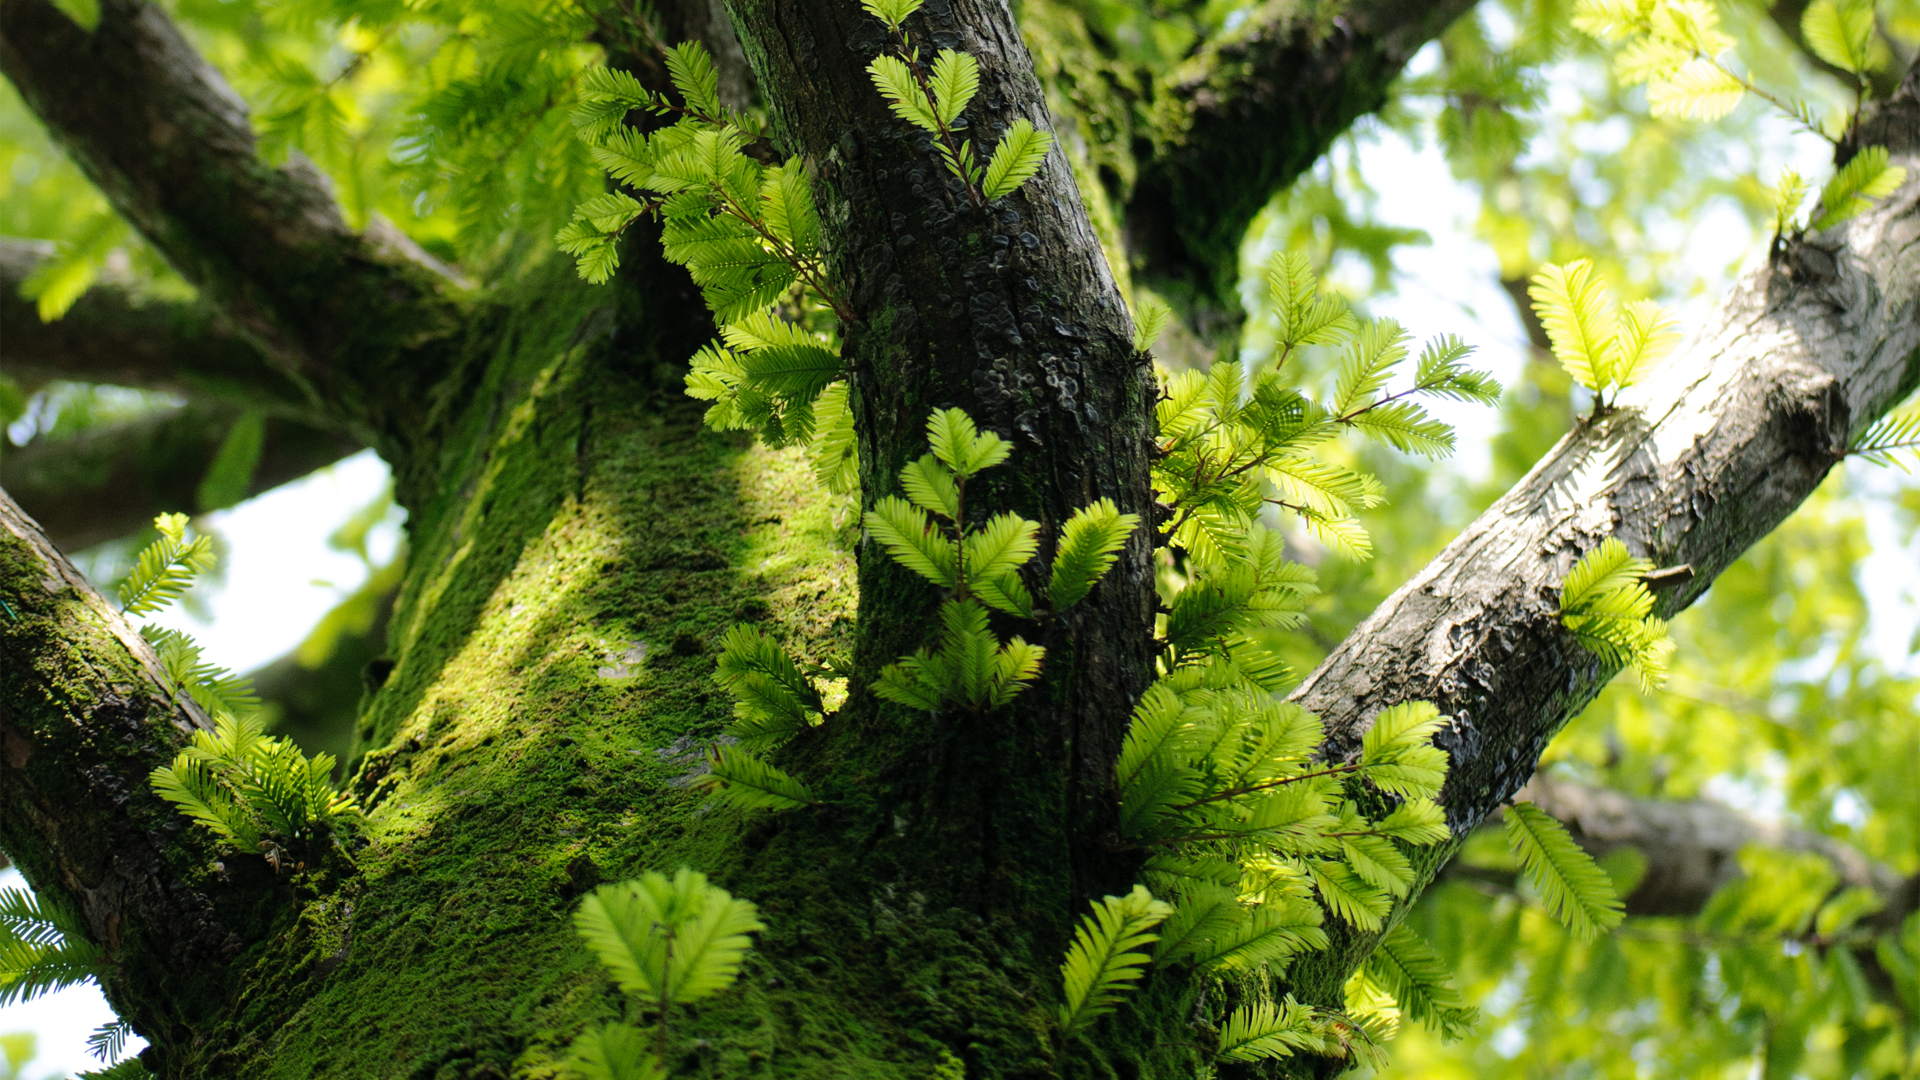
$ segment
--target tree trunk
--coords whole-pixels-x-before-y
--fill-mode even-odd
[[[164,1077],[554,1077],[572,1037],[622,1004],[568,921],[594,883],[691,864],[758,904],[766,924],[739,987],[689,1012],[675,1029],[674,1075],[1192,1077],[1210,1059],[1192,1019],[1201,983],[1169,972],[1151,978],[1093,1038],[1063,1048],[1049,1032],[1064,942],[1088,899],[1127,887],[1135,867],[1106,846],[1117,739],[1149,672],[1154,592],[1144,531],[1083,611],[1044,630],[1046,674],[1013,708],[987,717],[904,713],[863,691],[878,666],[925,642],[934,593],[860,540],[857,506],[817,491],[803,458],[708,432],[678,386],[683,362],[707,332],[685,279],[638,236],[613,287],[591,289],[560,264],[479,297],[465,295],[390,237],[353,235],[301,175],[256,161],[245,119],[154,6],[103,0],[100,31],[82,34],[46,0],[0,0],[0,65],[102,188],[312,407],[389,457],[408,513],[409,569],[358,725],[352,788],[370,810],[360,843],[277,871],[253,853],[221,853],[148,790],[146,776],[202,717],[158,688],[145,646],[18,513],[1,533],[0,843],[36,887],[73,897],[113,961],[107,997],[152,1043],[149,1065]],[[1380,705],[1428,695],[1455,713],[1448,809],[1462,834],[1527,778],[1547,737],[1609,677],[1551,618],[1553,584],[1577,551],[1606,533],[1695,570],[1686,599],[1805,496],[1844,440],[1910,384],[1912,287],[1892,262],[1914,219],[1913,187],[1845,232],[1792,246],[1730,300],[1724,326],[1622,414],[1584,428],[1367,625],[1301,692],[1330,722],[1329,754],[1345,753]],[[990,210],[976,210],[866,80],[880,25],[840,0],[742,0],[730,9],[783,147],[815,177],[835,277],[856,310],[847,332],[868,504],[891,491],[933,408],[957,404],[1014,441],[1015,458],[983,487],[981,509],[1016,509],[1052,528],[1095,497],[1147,514],[1153,390],[1091,220],[1064,141],[1032,186]],[[784,754],[826,805],[774,817],[713,810],[688,787],[730,711],[711,678],[718,635],[740,620],[761,624],[806,661],[849,652],[859,673],[847,709]],[[1374,4],[1356,4],[1336,49],[1299,27],[1258,38],[1322,64],[1344,96],[1307,117],[1264,184],[1282,184],[1378,93],[1435,24],[1367,37]],[[980,139],[1019,116],[1049,127],[1047,103],[1018,30],[998,0],[952,0],[927,7],[925,33],[981,59]],[[1353,934],[1292,987],[1327,1000],[1370,943]],[[1173,136],[1142,171],[1192,184],[1219,160]],[[1327,81],[1306,78],[1250,96],[1270,122]],[[1198,244],[1167,267],[1212,265],[1211,234],[1174,228],[1155,244]],[[195,138],[154,138],[168,101],[196,119]],[[209,169],[229,220],[184,193]],[[131,124],[99,110],[146,101]]]

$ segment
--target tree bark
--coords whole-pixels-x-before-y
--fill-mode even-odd
[[[195,403],[161,410],[141,418],[56,439],[40,439],[10,450],[0,460],[0,487],[5,489],[63,551],[73,552],[136,532],[149,525],[157,514],[171,512],[196,514],[225,507],[201,503],[200,487],[223,441],[242,412],[227,405]],[[311,473],[362,449],[359,443],[343,433],[276,416],[267,418],[261,455],[240,497],[248,498]]]
[[[6,328],[0,343],[0,365],[11,377],[36,382],[59,380],[107,384],[221,400],[237,405],[315,420],[322,416],[293,382],[271,369],[260,352],[225,324],[225,320],[208,304],[165,301],[139,295],[115,279],[96,283],[60,319],[43,323],[33,303],[19,296],[19,286],[52,251],[49,244],[0,237],[0,324]]]
[[[1912,318],[1920,285],[1903,267],[1904,252],[1920,232],[1919,108],[1912,71],[1897,96],[1861,125],[1862,139],[1885,144],[1909,173],[1904,188],[1855,220],[1822,234],[1786,239],[1736,286],[1728,300],[1644,385],[1627,390],[1610,412],[1583,422],[1425,568],[1364,620],[1292,697],[1327,720],[1327,756],[1342,760],[1358,754],[1361,734],[1379,709],[1410,698],[1434,701],[1453,721],[1435,740],[1452,756],[1443,800],[1455,837],[1462,837],[1528,780],[1548,740],[1618,672],[1585,650],[1558,622],[1558,584],[1579,556],[1612,535],[1659,567],[1688,568],[1680,583],[1659,595],[1658,612],[1671,617],[1699,598],[1720,572],[1803,501],[1844,455],[1850,439],[1920,384],[1920,324]],[[1314,994],[1330,994],[1372,942],[1358,933],[1304,973]]]
[[[358,721],[355,790],[369,810],[351,865],[283,881],[252,853],[218,852],[144,792],[145,771],[164,760],[186,728],[146,687],[138,644],[39,540],[10,540],[1,585],[22,621],[0,620],[7,747],[0,840],[36,886],[82,900],[113,961],[108,995],[153,1043],[151,1066],[166,1078],[553,1075],[573,1035],[623,1006],[572,930],[568,915],[593,883],[692,864],[758,904],[767,924],[741,985],[677,1019],[671,1069],[690,1075],[1192,1076],[1207,1058],[1190,1023],[1198,987],[1171,974],[1148,979],[1093,1041],[1060,1048],[1047,1032],[1065,936],[1089,898],[1127,886],[1134,868],[1098,843],[1111,808],[1111,765],[1129,706],[1148,676],[1154,593],[1143,534],[1083,612],[1046,628],[1047,678],[1004,715],[923,717],[881,707],[856,683],[849,707],[783,757],[828,805],[773,818],[712,811],[686,787],[730,712],[711,679],[717,638],[735,621],[756,621],[810,663],[851,648],[861,675],[925,642],[934,593],[859,539],[856,508],[821,497],[800,458],[707,433],[675,382],[700,333],[677,279],[642,248],[612,289],[589,289],[555,265],[491,296],[454,351],[435,288],[376,258],[314,203],[316,186],[240,153],[242,124],[155,9],[107,0],[100,33],[81,36],[42,0],[0,0],[0,64],[93,172],[118,206],[334,416],[367,431],[402,476],[411,558],[382,667]],[[1347,754],[1378,707],[1425,696],[1453,715],[1448,814],[1462,835],[1531,775],[1544,741],[1612,675],[1577,647],[1554,618],[1556,584],[1576,556],[1606,534],[1695,574],[1664,606],[1676,611],[1808,493],[1854,432],[1914,381],[1913,290],[1895,264],[1915,225],[1915,184],[1843,231],[1791,244],[1737,291],[1713,326],[1620,410],[1580,429],[1309,678],[1299,697],[1329,720],[1329,755]],[[1023,192],[981,214],[950,184],[930,148],[887,110],[862,70],[881,45],[879,25],[852,4],[742,0],[733,11],[780,140],[815,176],[836,279],[858,316],[846,330],[869,505],[923,444],[927,412],[955,404],[1016,441],[1013,463],[981,485],[981,506],[1019,510],[1050,528],[1099,495],[1145,513],[1152,389],[1062,151]],[[145,78],[210,118],[213,149],[174,146],[159,158],[231,171],[240,219],[292,229],[286,248],[323,286],[235,269],[259,253],[220,245],[231,224],[195,217],[88,134],[100,95],[50,66],[117,50]],[[916,15],[915,32],[979,56],[984,80],[970,129],[984,145],[1017,115],[1048,127],[1039,87],[1003,4],[954,0]],[[1287,989],[1328,1001],[1370,943],[1348,934],[1334,954],[1289,973]],[[336,312],[374,281],[399,295],[368,308],[368,339],[295,309],[299,297]],[[101,839],[174,830],[132,852],[119,893],[98,888]],[[131,700],[143,727],[126,735],[81,706]]]

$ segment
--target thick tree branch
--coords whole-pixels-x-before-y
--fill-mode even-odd
[[[170,695],[151,650],[123,617],[56,550],[36,524],[0,491],[0,743],[0,846],[39,893],[55,895],[76,907],[110,962],[100,979],[116,1009],[159,1047],[184,1036],[196,1013],[217,997],[224,966],[245,944],[241,926],[256,931],[288,906],[250,865],[224,879],[207,871],[216,864],[203,834],[149,789],[150,770],[168,762],[190,731],[208,721],[184,695]]]
[[[1198,297],[1226,303],[1238,277],[1238,247],[1248,225],[1273,196],[1313,164],[1355,120],[1384,106],[1389,88],[1416,51],[1473,7],[1473,0],[1363,0],[1342,6],[1331,20],[1307,5],[1268,0],[1239,28],[1205,44],[1189,61],[1161,80],[1153,98],[1153,155],[1145,163],[1123,211],[1127,247],[1146,277],[1189,282]]]
[[[198,490],[217,451],[241,411],[220,403],[195,403],[55,440],[36,441],[0,456],[0,483],[44,529],[62,551],[75,551],[132,533],[163,512],[196,513],[221,507],[200,505]],[[362,449],[349,435],[290,419],[269,416],[261,456],[243,496],[250,497],[310,473]]]
[[[1788,516],[1841,458],[1850,438],[1920,382],[1920,285],[1907,264],[1920,235],[1920,110],[1911,75],[1898,96],[1862,126],[1862,138],[1886,144],[1913,179],[1894,196],[1842,228],[1780,244],[1771,260],[1748,275],[1706,325],[1644,385],[1631,389],[1609,414],[1577,426],[1521,481],[1363,623],[1293,696],[1328,720],[1327,755],[1343,759],[1357,753],[1361,734],[1381,707],[1410,699],[1434,700],[1453,722],[1437,739],[1453,762],[1443,799],[1456,835],[1464,835],[1528,780],[1547,741],[1615,675],[1561,627],[1557,613],[1559,583],[1577,558],[1611,535],[1662,567],[1688,566],[1691,575],[1662,596],[1661,612],[1672,615],[1692,603],[1734,559]]]
[[[1623,898],[1630,915],[1686,916],[1699,913],[1715,891],[1740,877],[1739,854],[1750,843],[1785,851],[1818,854],[1832,866],[1841,884],[1872,889],[1898,914],[1912,910],[1911,882],[1890,867],[1873,861],[1856,849],[1825,834],[1763,822],[1730,807],[1706,800],[1677,801],[1640,799],[1540,773],[1515,796],[1534,803],[1566,825],[1576,840],[1598,859],[1621,847],[1634,847],[1646,860],[1646,872],[1632,893]]]
[[[19,296],[19,286],[52,251],[52,244],[0,237],[0,358],[0,368],[15,378],[91,382],[206,397],[285,414],[312,414],[312,406],[293,382],[268,366],[260,351],[234,331],[207,305],[144,298],[117,281],[94,284],[60,320],[41,322],[34,304]]]
[[[278,169],[259,159],[244,104],[185,40],[160,8],[143,0],[102,0],[97,30],[86,32],[48,0],[0,0],[0,67],[57,140],[116,208],[286,373],[337,417],[369,440],[382,433],[401,443],[418,432],[390,414],[415,407],[414,399],[440,370],[419,348],[459,329],[459,310],[445,294],[450,280],[394,227],[380,220],[363,236],[347,228],[322,176],[302,159]]]

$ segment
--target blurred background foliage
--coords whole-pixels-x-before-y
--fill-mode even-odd
[[[1654,297],[1697,318],[1769,239],[1769,189],[1784,164],[1819,162],[1825,146],[1751,101],[1712,125],[1649,118],[1642,89],[1618,86],[1599,43],[1572,31],[1570,0],[1486,0],[1420,55],[1389,101],[1261,214],[1245,241],[1247,290],[1270,251],[1306,250],[1363,309],[1390,304],[1405,284],[1404,255],[1433,237],[1378,215],[1385,185],[1462,185],[1479,204],[1470,233],[1491,255],[1512,318],[1530,341],[1501,373],[1510,390],[1467,467],[1356,449],[1394,497],[1367,518],[1377,556],[1355,564],[1296,543],[1322,576],[1311,627],[1276,640],[1302,673],[1539,458],[1587,405],[1551,360],[1524,301],[1524,283],[1541,262],[1591,257],[1624,298]],[[1444,955],[1485,1018],[1474,1036],[1449,1046],[1411,1023],[1395,1040],[1389,1074],[1416,1076],[1920,1077],[1920,917],[1880,926],[1817,856],[1752,848],[1741,857],[1745,872],[1695,915],[1638,918],[1590,946],[1572,941],[1514,881],[1504,844],[1476,837],[1409,919]],[[1920,871],[1920,670],[1912,656],[1920,490],[1899,475],[1850,463],[1673,625],[1679,646],[1670,689],[1650,697],[1618,682],[1549,747],[1544,770],[1642,799],[1719,799],[1765,819],[1834,837],[1909,880]],[[384,216],[473,281],[508,280],[551,254],[550,235],[602,179],[564,119],[580,70],[648,25],[634,0],[172,0],[170,11],[251,106],[262,145],[275,161],[303,157],[327,175],[354,226]],[[0,233],[58,245],[23,291],[54,319],[103,275],[151,297],[191,293],[115,216],[0,82]],[[405,553],[374,560],[367,531],[392,512],[386,495],[341,525],[330,543],[364,561],[366,577],[293,653],[256,673],[278,723],[310,748],[342,752],[364,673],[383,651],[385,614]],[[168,394],[0,377],[1,454],[55,442],[181,404]],[[1254,6],[1242,0],[1062,0],[1127,64],[1176,65],[1198,39],[1237,26]],[[1855,93],[1798,43],[1800,4],[1725,0],[1720,11],[1744,70],[1840,121]],[[1391,141],[1438,149],[1449,176],[1370,176],[1370,147]],[[1876,10],[1898,73],[1920,43],[1920,0],[1886,0]],[[145,538],[136,534],[83,553],[82,565],[106,584]],[[1271,332],[1255,320],[1239,336],[1242,355],[1263,355]],[[1640,867],[1628,851],[1606,862],[1626,893]]]

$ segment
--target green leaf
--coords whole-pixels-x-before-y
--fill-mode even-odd
[[[248,494],[265,445],[266,419],[263,413],[251,410],[242,414],[232,425],[223,439],[197,489],[196,502],[201,513],[225,508],[242,501]]]
[[[1909,453],[1920,447],[1920,407],[1910,406],[1885,416],[1875,422],[1853,440],[1848,449],[1847,453],[1878,464],[1896,466],[1907,472],[1907,464],[1902,460],[1903,452]]]
[[[1094,905],[1093,911],[1081,920],[1061,969],[1066,996],[1056,1015],[1064,1037],[1073,1037],[1118,1005],[1119,993],[1132,989],[1129,984],[1139,979],[1151,957],[1141,949],[1157,939],[1152,929],[1172,914],[1171,906],[1153,898],[1144,886],[1136,885],[1126,897],[1109,896]]]
[[[1816,55],[1833,66],[1860,76],[1884,66],[1888,57],[1887,49],[1877,36],[1873,0],[1814,0],[1803,12],[1801,24],[1802,35]]]
[[[804,255],[814,252],[819,243],[819,226],[809,180],[804,170],[802,160],[797,154],[778,168],[767,170],[763,177],[760,195],[762,218],[770,233],[792,247],[796,253]]]
[[[951,127],[977,93],[979,84],[978,63],[974,57],[966,53],[943,48],[937,54],[931,68],[929,81],[935,95],[937,115],[943,126]]]
[[[1284,350],[1305,344],[1336,344],[1360,326],[1341,298],[1319,296],[1319,280],[1307,255],[1296,250],[1277,254],[1269,260],[1266,272],[1269,297],[1278,326],[1277,342]]]
[[[668,1074],[653,1054],[650,1034],[630,1025],[614,1022],[588,1028],[572,1043],[567,1067],[582,1080],[667,1080]]]
[[[74,240],[59,245],[53,256],[40,262],[20,284],[19,295],[35,302],[41,322],[52,322],[61,318],[95,281],[113,250],[127,242],[131,233],[122,218],[110,211],[99,211],[90,215],[70,233]],[[92,7],[97,22],[97,0],[68,0],[78,11]]]
[[[1787,168],[1773,190],[1773,198],[1776,236],[1785,236],[1796,229],[1800,209],[1810,188],[1808,184],[1795,169]]]
[[[82,28],[90,33],[97,29],[100,19],[99,0],[52,0],[54,6]]]
[[[896,116],[930,133],[938,133],[941,128],[939,116],[921,88],[905,61],[888,54],[884,54],[872,60],[867,69],[875,86],[886,100]]]
[[[1062,610],[1080,601],[1117,560],[1118,554],[1141,521],[1138,515],[1120,513],[1112,500],[1103,498],[1076,511],[1063,527],[1053,562],[1048,597],[1055,611]]]
[[[1617,328],[1605,287],[1593,274],[1590,260],[1581,259],[1563,265],[1545,264],[1536,274],[1529,291],[1536,314],[1548,334],[1554,354],[1566,370],[1582,385],[1597,393],[1613,382]]]
[[[1510,804],[1505,813],[1507,838],[1547,910],[1582,941],[1591,941],[1603,931],[1619,926],[1624,910],[1605,872],[1573,841],[1563,825],[1529,802]]]
[[[887,23],[890,29],[898,30],[903,21],[922,6],[925,0],[862,0],[862,7],[869,13]]]
[[[1404,344],[1408,336],[1396,321],[1390,319],[1370,320],[1363,325],[1341,360],[1332,410],[1336,416],[1345,417],[1368,405],[1407,354]]]
[[[736,698],[735,714],[744,724],[744,730],[729,732],[756,745],[768,745],[807,726],[811,716],[823,712],[823,702],[813,682],[801,672],[783,648],[770,636],[748,624],[734,624],[725,635],[714,678]]]
[[[949,588],[954,585],[957,560],[954,543],[941,533],[927,514],[904,499],[889,495],[881,500],[863,518],[864,528],[902,565],[925,577],[936,585]]]
[[[1820,203],[1823,211],[1811,228],[1815,231],[1822,231],[1842,223],[1871,207],[1874,202],[1893,193],[1905,182],[1906,169],[1891,164],[1888,149],[1883,146],[1869,146],[1863,148],[1822,187]]]
[[[850,494],[859,488],[857,438],[847,382],[837,381],[824,388],[815,402],[815,437],[809,453],[814,475],[827,490],[840,494]]]
[[[952,408],[936,411],[930,415],[927,427],[929,441],[935,456],[949,467],[961,479],[966,479],[986,469],[1003,463],[1011,453],[1012,445],[992,431],[979,432],[972,419],[963,410]]]
[[[718,119],[724,111],[718,96],[718,73],[709,54],[701,42],[689,40],[666,49],[666,61],[672,82],[685,99],[690,111],[710,119]]]
[[[1133,344],[1135,351],[1143,353],[1150,352],[1168,324],[1172,313],[1170,308],[1159,300],[1150,298],[1140,304],[1136,314]]]
[[[995,516],[975,531],[970,532],[963,540],[963,563],[968,578],[977,581],[990,580],[1013,572],[1030,560],[1037,551],[1038,524],[1012,513],[1004,513]]]
[[[953,521],[960,515],[959,494],[952,473],[930,452],[905,467],[900,472],[900,484],[911,502],[922,509]]]
[[[583,139],[592,144],[597,144],[620,131],[629,112],[641,109],[658,111],[663,103],[658,97],[645,89],[630,72],[605,67],[592,67],[582,73],[578,99],[569,117]]]
[[[1617,357],[1616,384],[1623,388],[1640,382],[1669,355],[1680,339],[1677,321],[1652,300],[1636,300],[1624,305],[1619,323],[1620,333],[1617,342]]]
[[[750,943],[748,935],[763,930],[754,905],[708,883],[704,875],[683,866],[672,879],[653,871],[633,880],[601,886],[587,896],[573,917],[578,931],[622,990],[655,1007],[695,1001],[722,991],[735,981]]]
[[[1461,362],[1475,349],[1452,334],[1429,341],[1423,349],[1416,366],[1415,387],[1419,392],[1432,396],[1489,405],[1497,404],[1502,392],[1502,385],[1488,373],[1466,368]]]
[[[0,1006],[17,1004],[105,974],[108,969],[104,955],[86,938],[85,927],[75,913],[52,897],[42,897],[21,888],[0,889]]]
[[[1328,1047],[1310,1007],[1298,1003],[1289,996],[1282,1004],[1263,998],[1234,1009],[1221,1029],[1216,1047],[1217,1056],[1224,1060],[1245,1062],[1288,1057],[1297,1051],[1311,1054],[1324,1052]]]
[[[89,1053],[97,1060],[112,1061],[120,1057],[128,1039],[135,1035],[131,1024],[123,1019],[117,1019],[101,1026],[88,1036],[87,1045]]]
[[[1662,78],[1648,80],[1647,97],[1650,114],[1657,118],[1692,119],[1710,123],[1723,118],[1738,105],[1746,92],[1746,86],[1726,69],[1709,59],[1694,57]]]
[[[716,744],[711,749],[708,759],[709,772],[695,781],[695,787],[716,797],[719,801],[743,810],[761,809],[790,810],[813,805],[815,801],[809,789],[802,783],[743,748]]]
[[[1330,943],[1323,928],[1324,916],[1319,906],[1311,902],[1288,901],[1261,905],[1237,921],[1232,932],[1212,941],[1210,949],[1196,949],[1189,956],[1200,967],[1232,971],[1252,970],[1264,964],[1274,965],[1303,952],[1325,950]]]
[[[1380,929],[1392,908],[1391,897],[1383,890],[1378,889],[1361,880],[1346,864],[1315,859],[1307,862],[1310,875],[1323,904],[1331,912],[1360,930],[1371,931]]]
[[[1448,1041],[1460,1039],[1471,1033],[1479,1018],[1478,1010],[1467,1005],[1451,983],[1452,975],[1436,951],[1403,923],[1396,926],[1383,937],[1366,964],[1367,973],[1393,994],[1403,1014],[1439,1033]]]
[[[991,202],[1010,194],[1039,170],[1052,146],[1052,136],[1035,128],[1025,117],[1014,121],[996,147],[989,161],[982,186],[982,196]]]
[[[158,515],[153,521],[162,536],[141,551],[133,568],[118,589],[123,614],[140,615],[156,613],[168,606],[188,588],[196,576],[211,569],[214,562],[211,538],[203,535],[186,541],[187,515],[174,513]]]

